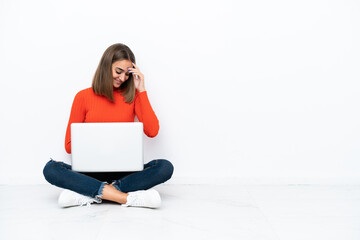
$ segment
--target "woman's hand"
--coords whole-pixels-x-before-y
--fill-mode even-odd
[[[129,72],[133,74],[133,78],[136,89],[140,92],[145,91],[144,80],[144,75],[141,73],[139,68],[133,63],[132,63],[134,67],[132,68],[128,68]]]

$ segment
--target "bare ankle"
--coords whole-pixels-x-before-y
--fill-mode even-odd
[[[127,193],[124,193],[118,190],[113,185],[105,184],[102,193],[102,199],[113,201],[118,203],[123,204],[127,202]]]

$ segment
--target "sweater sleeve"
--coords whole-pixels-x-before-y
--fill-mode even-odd
[[[80,91],[75,97],[72,106],[68,124],[67,127],[65,139],[65,148],[66,152],[70,154],[71,152],[71,124],[74,123],[81,123],[85,121],[86,111],[84,101],[84,95],[83,97]]]
[[[135,100],[135,113],[139,120],[139,121],[143,123],[144,129],[144,133],[149,137],[154,137],[158,134],[159,128],[159,121],[152,108],[148,98],[147,93],[146,91],[142,91],[144,92],[137,93]]]

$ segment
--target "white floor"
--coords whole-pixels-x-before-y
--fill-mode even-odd
[[[161,208],[156,210],[137,208],[127,208],[111,203],[94,204],[89,207],[77,207],[62,209],[57,206],[57,197],[61,190],[51,185],[0,185],[0,239],[47,239],[152,239],[247,239],[312,240],[360,240],[360,186],[318,186],[314,185],[252,186],[246,186],[178,185],[163,185],[156,188],[162,196],[163,204]]]

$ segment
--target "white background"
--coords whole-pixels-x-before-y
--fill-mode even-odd
[[[73,98],[79,90],[89,87],[98,63],[106,47],[119,42],[127,44],[136,55],[138,65],[145,76],[145,84],[151,104],[160,121],[160,134],[154,139],[146,138],[145,155],[147,161],[157,158],[168,158],[176,167],[171,183],[360,183],[360,81],[360,2],[353,0],[324,1],[318,0],[294,1],[157,1],[84,1],[49,1],[1,0],[0,5],[0,100],[1,104],[0,147],[0,183],[45,183],[41,170],[50,157],[60,161],[71,162],[64,148],[65,132]]]

